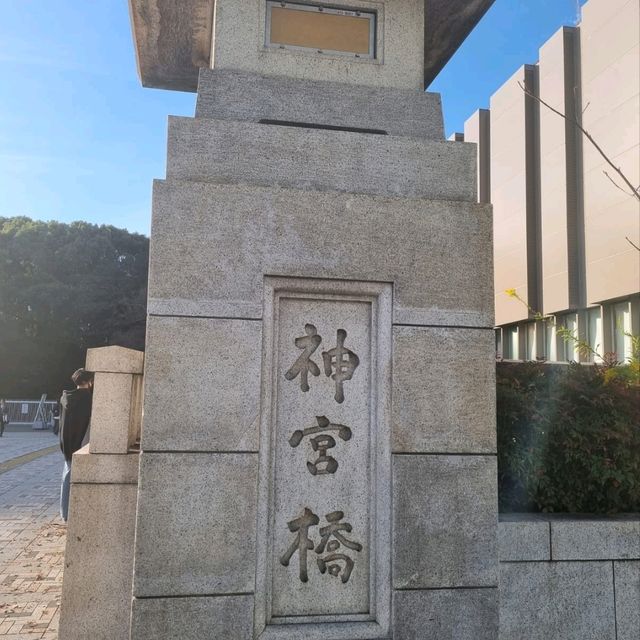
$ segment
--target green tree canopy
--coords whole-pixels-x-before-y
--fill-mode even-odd
[[[0,398],[37,397],[46,392],[52,399],[71,386],[70,374],[84,363],[87,348],[116,344],[137,349],[144,349],[149,241],[145,236],[110,226],[99,226],[81,222],[69,224],[35,221],[25,217],[0,218]]]

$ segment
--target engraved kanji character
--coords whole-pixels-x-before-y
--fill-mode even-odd
[[[344,400],[343,382],[351,379],[359,363],[359,358],[354,352],[344,347],[344,342],[348,333],[342,329],[337,330],[337,346],[330,350],[322,353],[325,375],[330,376],[336,383],[335,400],[341,404]],[[331,372],[335,369],[335,373],[331,376]]]
[[[312,324],[308,323],[305,327],[306,336],[296,338],[294,342],[295,346],[304,351],[285,374],[286,380],[292,380],[300,374],[300,387],[303,392],[309,391],[308,376],[309,371],[314,376],[320,376],[320,370],[317,364],[310,359],[312,355],[320,345],[322,338],[317,333],[316,327]]]
[[[343,545],[348,549],[359,552],[363,549],[362,545],[345,537],[341,532],[349,533],[353,530],[349,522],[340,523],[345,514],[341,511],[335,511],[326,515],[329,525],[320,528],[321,541],[315,550],[318,555],[328,552],[324,558],[318,557],[317,562],[319,569],[322,574],[328,571],[330,575],[335,577],[340,575],[343,583],[348,582],[354,566],[353,559],[342,553],[336,553]],[[344,566],[340,565],[340,561],[345,562]]]
[[[318,458],[313,462],[307,461],[307,468],[312,475],[334,474],[339,465],[337,461],[331,456],[327,456],[327,450],[335,447],[336,443],[335,439],[330,435],[322,432],[329,431],[337,431],[339,437],[344,441],[348,441],[352,436],[352,432],[350,428],[344,425],[338,424],[333,424],[324,416],[316,416],[317,426],[307,428],[303,430],[298,430],[294,431],[289,440],[290,446],[296,448],[305,436],[317,433],[321,434],[310,439],[312,450],[318,452]]]
[[[314,549],[314,544],[308,534],[309,528],[319,523],[319,518],[309,509],[305,507],[303,515],[289,522],[288,527],[292,533],[298,532],[296,538],[286,553],[280,559],[280,563],[285,567],[289,566],[289,562],[296,551],[299,553],[299,572],[300,580],[305,583],[308,581],[307,552]]]

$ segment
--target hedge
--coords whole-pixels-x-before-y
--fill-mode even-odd
[[[552,512],[609,514],[627,512],[640,512],[640,385],[635,371],[628,366],[531,363],[510,363],[498,362],[497,367],[497,405],[499,499],[501,512]]]

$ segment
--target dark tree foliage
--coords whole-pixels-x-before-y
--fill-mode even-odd
[[[145,236],[108,226],[99,226],[81,222],[69,224],[35,221],[25,217],[0,218],[0,398],[35,398],[46,392],[50,398],[57,398],[63,388],[70,388],[70,374],[84,363],[87,348],[111,345],[118,345],[138,349],[144,349],[149,241]]]
[[[530,362],[526,363],[497,363],[497,406],[499,495],[501,511],[532,511],[578,513],[615,513],[640,511],[640,383],[634,365],[557,365]]]

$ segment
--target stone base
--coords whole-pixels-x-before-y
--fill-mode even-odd
[[[137,491],[137,454],[121,455],[105,455],[89,454],[87,446],[74,455],[72,467],[72,480],[59,633],[59,637],[68,640],[129,640],[134,535]]]

